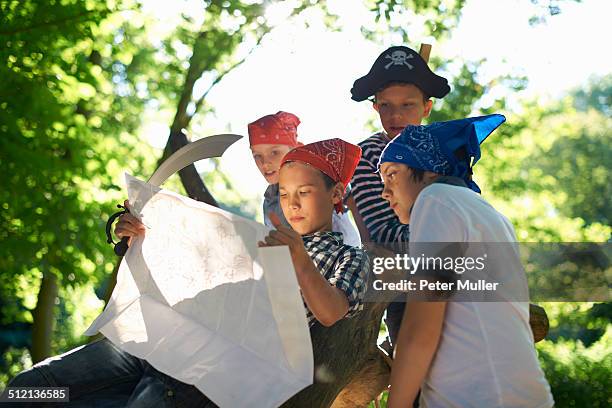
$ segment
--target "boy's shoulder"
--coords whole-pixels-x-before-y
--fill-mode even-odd
[[[352,257],[367,262],[368,258],[368,253],[363,247],[359,246],[354,246],[343,243],[341,247],[340,253],[345,257]]]
[[[419,204],[431,203],[433,202],[453,208],[456,208],[462,204],[469,205],[470,202],[481,201],[485,200],[477,193],[467,187],[444,183],[438,183],[437,182],[429,185],[420,192],[414,205],[415,210]]]
[[[377,166],[378,159],[389,141],[384,132],[379,132],[372,135],[358,144],[362,150],[362,159],[366,160],[371,162],[375,160],[377,162],[373,164]]]
[[[479,194],[466,187],[442,183],[433,183],[422,190],[417,199],[413,207],[413,214],[421,213],[426,209],[430,209],[426,212],[453,214],[468,223],[484,222],[485,219],[487,224],[496,224],[500,222],[503,224],[511,224],[508,219]]]
[[[352,246],[344,242],[342,233],[329,231],[324,233],[319,233],[303,236],[303,240],[307,251],[314,260],[325,258],[326,264],[331,262],[335,263],[342,259],[349,257],[362,260],[367,261],[368,257],[367,253],[362,247]]]

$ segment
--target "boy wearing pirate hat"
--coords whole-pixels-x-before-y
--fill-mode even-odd
[[[396,347],[388,406],[394,408],[411,406],[420,388],[419,406],[436,407],[552,407],[554,403],[549,386],[538,361],[529,324],[529,307],[525,298],[508,295],[507,291],[495,301],[485,302],[471,294],[445,301],[439,297],[428,301],[412,301],[407,304]],[[385,147],[379,161],[380,174],[385,183],[382,196],[390,205],[402,224],[411,226],[409,253],[414,254],[430,251],[434,243],[454,244],[465,248],[467,243],[497,243],[507,243],[507,250],[487,259],[486,276],[490,278],[497,272],[504,283],[522,282],[525,278],[515,246],[516,238],[512,224],[479,195],[480,190],[471,177],[471,169],[480,157],[480,143],[506,119],[501,114],[437,123],[426,126],[408,126]],[[465,279],[473,276],[466,272]],[[460,255],[466,255],[463,248]]]
[[[282,224],[279,215],[271,213],[269,218],[275,229],[258,246],[288,246],[306,309],[308,322],[311,326],[317,322],[325,326],[331,326],[339,320],[353,315],[361,310],[369,268],[368,256],[364,250],[344,244],[342,234],[332,231],[332,213],[343,209],[342,199],[361,154],[361,148],[338,139],[332,139],[297,147],[286,154],[280,164],[279,178],[280,206],[291,228]],[[9,383],[9,387],[50,386],[69,386],[71,403],[89,406],[101,401],[110,406],[164,406],[168,404],[211,408],[218,407],[194,386],[181,382],[154,369],[150,364],[119,349],[105,339],[42,362],[18,375]],[[122,215],[115,228],[115,234],[120,237],[145,234],[144,225],[136,218],[128,213]]]
[[[376,169],[380,155],[385,146],[408,125],[419,125],[424,118],[428,117],[432,107],[431,97],[442,98],[450,91],[448,81],[432,72],[425,61],[416,51],[404,46],[394,46],[384,51],[376,60],[368,73],[355,81],[351,90],[353,100],[361,102],[373,96],[373,106],[380,118],[384,130],[371,136],[358,144],[362,149],[362,156],[351,182],[352,192],[357,212],[367,229],[370,241],[377,243],[400,242],[408,241],[408,225],[401,224],[387,202],[380,197],[384,186]],[[386,321],[391,345],[395,343],[403,311],[404,303],[392,303],[387,310]]]
[[[283,215],[280,204],[278,180],[281,161],[285,154],[302,143],[298,142],[297,127],[300,123],[299,117],[291,113],[280,111],[275,114],[263,116],[248,125],[249,143],[255,163],[262,175],[269,184],[264,194],[263,208],[264,224],[270,227],[274,227],[269,217],[270,211],[278,214],[282,224],[288,226],[289,224]],[[360,246],[361,242],[358,234],[355,228],[351,223],[347,213],[343,211],[334,213],[332,217],[332,230],[343,234],[344,242],[349,245]]]

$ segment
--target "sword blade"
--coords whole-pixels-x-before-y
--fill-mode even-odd
[[[155,186],[159,186],[175,173],[199,160],[216,157],[220,157],[227,149],[231,145],[243,137],[235,134],[220,134],[203,138],[185,145],[170,156],[163,162],[148,180],[149,183]]]

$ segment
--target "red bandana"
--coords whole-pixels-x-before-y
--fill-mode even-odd
[[[278,144],[287,145],[292,147],[298,145],[297,138],[297,127],[300,122],[299,118],[295,115],[287,112],[280,111],[273,115],[267,115],[253,122],[248,125],[249,141],[251,146],[259,144]]]
[[[361,148],[337,138],[334,138],[304,145],[293,149],[285,155],[281,163],[281,168],[286,162],[298,161],[308,164],[316,168],[331,178],[336,182],[342,182],[345,187],[345,191],[352,177],[361,156]],[[340,201],[335,208],[338,213],[343,213],[343,205]]]

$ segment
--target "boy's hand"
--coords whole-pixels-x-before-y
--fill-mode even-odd
[[[269,213],[270,220],[276,229],[271,231],[265,238],[265,242],[259,241],[258,244],[259,247],[284,246],[285,245],[289,247],[293,263],[297,273],[300,273],[306,265],[312,264],[312,261],[305,249],[301,235],[296,232],[292,229],[282,224],[279,217],[276,213]]]
[[[304,300],[308,308],[319,322],[328,328],[348,313],[349,306],[347,296],[339,289],[331,285],[327,279],[321,274],[305,249],[301,235],[290,228],[281,224],[278,214],[270,213],[270,219],[276,229],[272,231],[265,238],[265,242],[258,242],[259,247],[288,245],[299,286]]]
[[[114,232],[117,237],[121,238],[125,237],[129,237],[128,244],[129,246],[131,244],[132,238],[140,235],[144,236],[145,232],[145,228],[144,224],[130,213],[127,213],[120,216],[115,228]],[[124,200],[124,206],[129,210],[130,208],[128,200]]]

